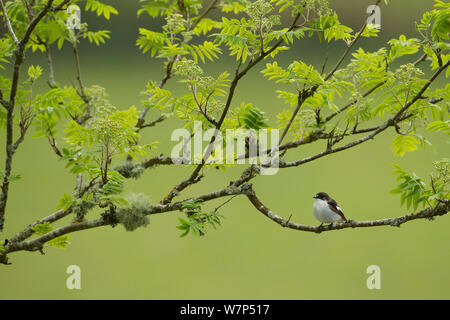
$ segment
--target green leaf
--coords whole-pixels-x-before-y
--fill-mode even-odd
[[[74,202],[74,201],[71,196],[67,194],[63,194],[62,198],[59,201],[57,207],[58,210],[61,209],[67,210]]]
[[[29,76],[31,81],[35,81],[42,75],[43,69],[39,66],[30,66],[28,70],[28,76]]]
[[[18,181],[23,177],[19,174],[10,174],[9,178],[8,179],[9,182],[14,182]],[[5,177],[4,173],[0,171],[0,179],[4,179]]]
[[[427,130],[432,131],[436,131],[444,133],[448,135],[450,135],[450,120],[446,120],[448,121],[434,121],[430,123],[427,127]]]
[[[238,111],[236,116],[238,121],[239,127],[243,127],[247,129],[252,129],[257,130],[269,127],[268,120],[264,113],[258,108],[249,103],[249,104],[242,103]]]
[[[46,242],[47,245],[60,249],[66,249],[67,247],[70,243],[70,237],[67,235],[63,235]]]
[[[439,14],[434,23],[432,29],[431,34],[433,38],[437,41],[446,40],[450,40],[450,9],[446,9],[448,10],[443,10],[439,12]]]
[[[393,39],[388,42],[391,46],[391,48],[389,54],[391,60],[398,58],[404,55],[411,55],[417,53],[421,46],[420,42],[419,40],[415,38],[407,39],[405,35],[401,35],[398,39]]]
[[[109,5],[107,5],[99,1],[95,0],[87,0],[85,10],[88,11],[96,12],[98,16],[99,16],[103,15],[108,21],[110,18],[111,14],[117,15],[118,11],[113,7]]]
[[[403,156],[406,152],[409,152],[414,151],[418,149],[418,144],[421,142],[417,138],[411,135],[398,135],[393,141],[392,145],[392,149],[393,149],[395,155],[399,156]]]
[[[213,227],[214,229],[221,224],[220,220],[222,217],[216,210],[212,212],[208,213],[202,211],[202,201],[196,200],[189,200],[182,203],[182,211],[187,215],[188,219],[178,218],[179,224],[176,228],[184,232],[179,237],[184,237],[190,233],[195,236],[200,236],[205,234],[207,230],[206,226],[209,225]]]
[[[83,38],[85,38],[87,37],[90,43],[94,43],[93,42],[98,46],[105,43],[105,39],[110,39],[109,33],[111,32],[107,30],[101,30],[95,32],[89,31],[83,34]]]
[[[139,31],[140,36],[139,36],[137,41],[137,45],[142,52],[146,54],[149,50],[152,57],[158,54],[161,49],[163,48],[164,44],[170,43],[170,40],[165,34],[148,30],[144,28],[140,28]]]
[[[49,222],[45,222],[41,224],[38,224],[32,227],[32,230],[39,236],[41,236],[48,233],[52,231],[52,228]]]

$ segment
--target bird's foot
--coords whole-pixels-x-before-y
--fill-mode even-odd
[[[323,231],[323,223],[321,223],[317,228],[317,231],[315,232],[320,233]]]

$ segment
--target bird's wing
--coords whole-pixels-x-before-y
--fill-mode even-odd
[[[343,212],[339,206],[338,206],[336,201],[332,199],[328,202],[328,203],[331,210],[341,216],[344,221],[347,221],[346,217],[345,217]]]

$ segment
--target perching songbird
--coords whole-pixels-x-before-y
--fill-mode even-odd
[[[347,221],[341,208],[338,206],[336,201],[330,197],[327,193],[323,192],[319,192],[312,198],[316,199],[313,206],[313,213],[315,218],[321,223],[320,227],[325,223],[330,223]]]

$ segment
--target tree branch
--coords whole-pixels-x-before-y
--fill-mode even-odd
[[[70,209],[64,210],[60,210],[54,213],[47,217],[41,219],[30,225],[22,231],[16,234],[13,238],[9,239],[10,244],[11,243],[16,243],[21,242],[25,240],[34,234],[34,231],[31,229],[37,225],[42,224],[48,222],[48,223],[52,223],[61,219],[65,217],[71,213],[72,211],[72,207],[68,208]]]
[[[173,188],[171,192],[161,201],[161,204],[165,204],[170,203],[175,196],[189,186],[199,181],[198,177],[201,170],[206,163],[214,147],[217,135],[227,115],[233,99],[235,91],[240,79],[246,75],[253,67],[267,56],[271,54],[276,48],[282,44],[283,39],[278,40],[272,48],[261,54],[255,60],[251,60],[247,65],[246,68],[240,71],[240,63],[236,70],[235,75],[230,86],[226,103],[223,111],[216,125],[216,134],[213,135],[209,143],[202,161],[195,169],[188,179],[184,180],[179,184]],[[297,13],[291,26],[287,31],[292,31],[295,27],[295,25],[301,14]]]
[[[384,131],[388,128],[397,124],[397,123],[406,119],[403,115],[405,111],[409,109],[413,104],[421,98],[423,94],[429,87],[438,76],[450,65],[450,61],[444,65],[437,70],[428,81],[422,88],[415,96],[411,101],[407,102],[394,116],[389,119],[383,124],[377,127],[371,128],[368,130],[374,132],[358,140],[356,140],[341,147],[333,149],[332,148],[328,148],[324,151],[315,155],[306,158],[291,162],[280,162],[280,168],[284,168],[298,166],[303,164],[317,159],[327,155],[345,150],[353,147],[372,139],[377,135]]]
[[[168,62],[166,68],[166,72],[164,76],[160,82],[159,82],[158,86],[160,89],[164,87],[166,83],[172,76],[172,72],[173,68],[176,63],[181,57],[182,56],[178,55],[177,56]],[[144,126],[145,120],[145,118],[147,114],[150,109],[149,107],[145,107],[143,111],[141,113],[138,120],[136,127],[140,129]]]
[[[328,122],[336,116],[344,111],[354,104],[359,100],[355,99],[354,100],[347,104],[337,111],[332,113],[326,117],[325,122]],[[386,81],[381,81],[361,96],[364,98],[370,95],[375,92],[375,91],[386,83]],[[414,66],[418,65],[422,62],[426,60],[427,56],[427,54],[423,54],[419,59],[414,62]]]
[[[51,88],[55,88],[56,85],[55,80],[55,76],[53,64],[53,60],[52,58],[50,45],[46,42],[44,43],[45,47],[47,60],[47,64],[49,69],[49,79],[48,83]]]
[[[320,233],[326,231],[339,230],[349,228],[374,227],[381,226],[392,226],[399,227],[403,224],[410,221],[420,219],[433,219],[434,217],[446,215],[450,210],[450,201],[446,200],[445,202],[437,204],[434,208],[427,208],[421,211],[400,217],[368,221],[359,221],[349,220],[346,222],[321,226],[315,226],[293,223],[290,219],[286,220],[275,213],[265,206],[256,195],[253,189],[247,194],[248,199],[256,209],[270,219],[283,227],[301,231]]]
[[[356,42],[359,40],[367,26],[367,18],[366,21],[363,26],[360,30],[356,37],[355,37],[347,47],[345,51],[337,63],[334,67],[328,74],[325,78],[324,80],[326,81],[330,79],[334,74],[343,62]],[[375,9],[374,9],[368,17],[370,17],[375,13]],[[377,0],[376,5],[375,3],[376,6],[380,4],[381,0]]]
[[[278,144],[280,145],[286,136],[293,122],[306,99],[312,96],[318,88],[318,86],[316,86],[308,90],[303,90],[303,91],[299,93],[298,103],[292,115],[279,140]]]
[[[23,38],[20,42],[19,46],[24,50],[25,46],[28,42],[31,35],[37,25],[45,16],[49,11],[54,1],[55,0],[49,0],[45,6],[42,10],[31,22],[27,29]],[[69,1],[67,0],[63,1],[66,3]]]
[[[307,98],[312,96],[318,88],[318,86],[316,86],[307,91],[302,91],[299,95],[299,103],[294,111],[292,116],[282,134],[279,141],[279,145],[283,141],[289,130],[300,109],[304,102]],[[325,82],[330,79],[334,74],[343,62],[346,57],[354,45],[360,38],[362,34],[367,26],[367,23],[365,23],[357,35],[347,47],[344,53],[340,59],[334,67],[330,72],[324,79]],[[356,101],[350,103],[346,106],[331,116],[327,117],[327,121],[331,120],[338,112],[341,112],[356,102]],[[369,90],[366,96],[373,92],[380,86],[385,82],[376,86],[371,90]],[[382,0],[378,0],[376,4],[377,6]],[[373,10],[369,17],[375,13],[375,10]],[[320,121],[319,115],[319,121]]]
[[[12,80],[10,96],[8,104],[8,110],[6,120],[6,141],[5,145],[6,149],[6,154],[4,176],[1,187],[0,202],[0,232],[2,232],[4,227],[6,205],[7,203],[9,188],[9,180],[12,169],[12,161],[15,151],[13,143],[13,117],[19,82],[20,70],[24,60],[24,53],[26,45],[28,42],[32,33],[39,22],[43,19],[50,9],[53,2],[53,0],[49,0],[41,11],[30,23],[21,41],[17,45],[17,47],[14,53],[15,60],[13,70],[13,80]],[[4,10],[3,1],[2,3],[2,7]]]
[[[47,217],[36,222],[25,229],[8,241],[4,248],[4,252],[0,252],[0,263],[8,264],[8,254],[19,251],[42,251],[45,243],[63,235],[104,226],[113,225],[116,223],[114,215],[109,218],[105,215],[98,219],[89,221],[85,221],[68,225],[54,230],[33,240],[24,241],[35,233],[31,230],[35,225],[47,222],[51,223],[60,219],[66,216],[72,212],[72,207],[66,210],[61,210]],[[147,215],[150,215],[181,210],[184,202],[191,200],[204,202],[229,196],[234,196],[248,193],[251,187],[248,185],[243,185],[239,187],[230,186],[226,188],[200,196],[184,200],[173,204],[150,206],[146,212]]]
[[[70,4],[73,0],[64,0],[62,3],[54,7],[52,7],[51,11],[57,11],[64,10],[63,8],[66,4]]]
[[[166,121],[166,116],[163,115],[161,116],[155,120],[149,123],[145,124],[144,124],[139,128],[141,129],[150,127],[154,127],[155,126],[159,123],[164,121],[165,119]]]
[[[208,15],[209,12],[214,9],[218,1],[219,0],[215,0],[210,3],[210,4],[200,16],[196,19],[191,28],[192,29],[194,29],[201,20]]]
[[[332,113],[326,117],[324,122],[328,122],[336,116],[344,111],[354,104],[359,100],[355,99],[349,103],[341,108],[339,110]],[[375,91],[386,83],[386,81],[382,81],[370,89],[361,96],[364,98],[370,95],[375,92]]]
[[[100,219],[90,221],[86,221],[78,223],[71,224],[57,229],[39,237],[35,239],[27,241],[19,242],[9,242],[6,246],[3,255],[18,251],[42,251],[43,247],[45,243],[58,237],[67,234],[75,232],[104,226],[108,224],[103,218],[98,218]]]

